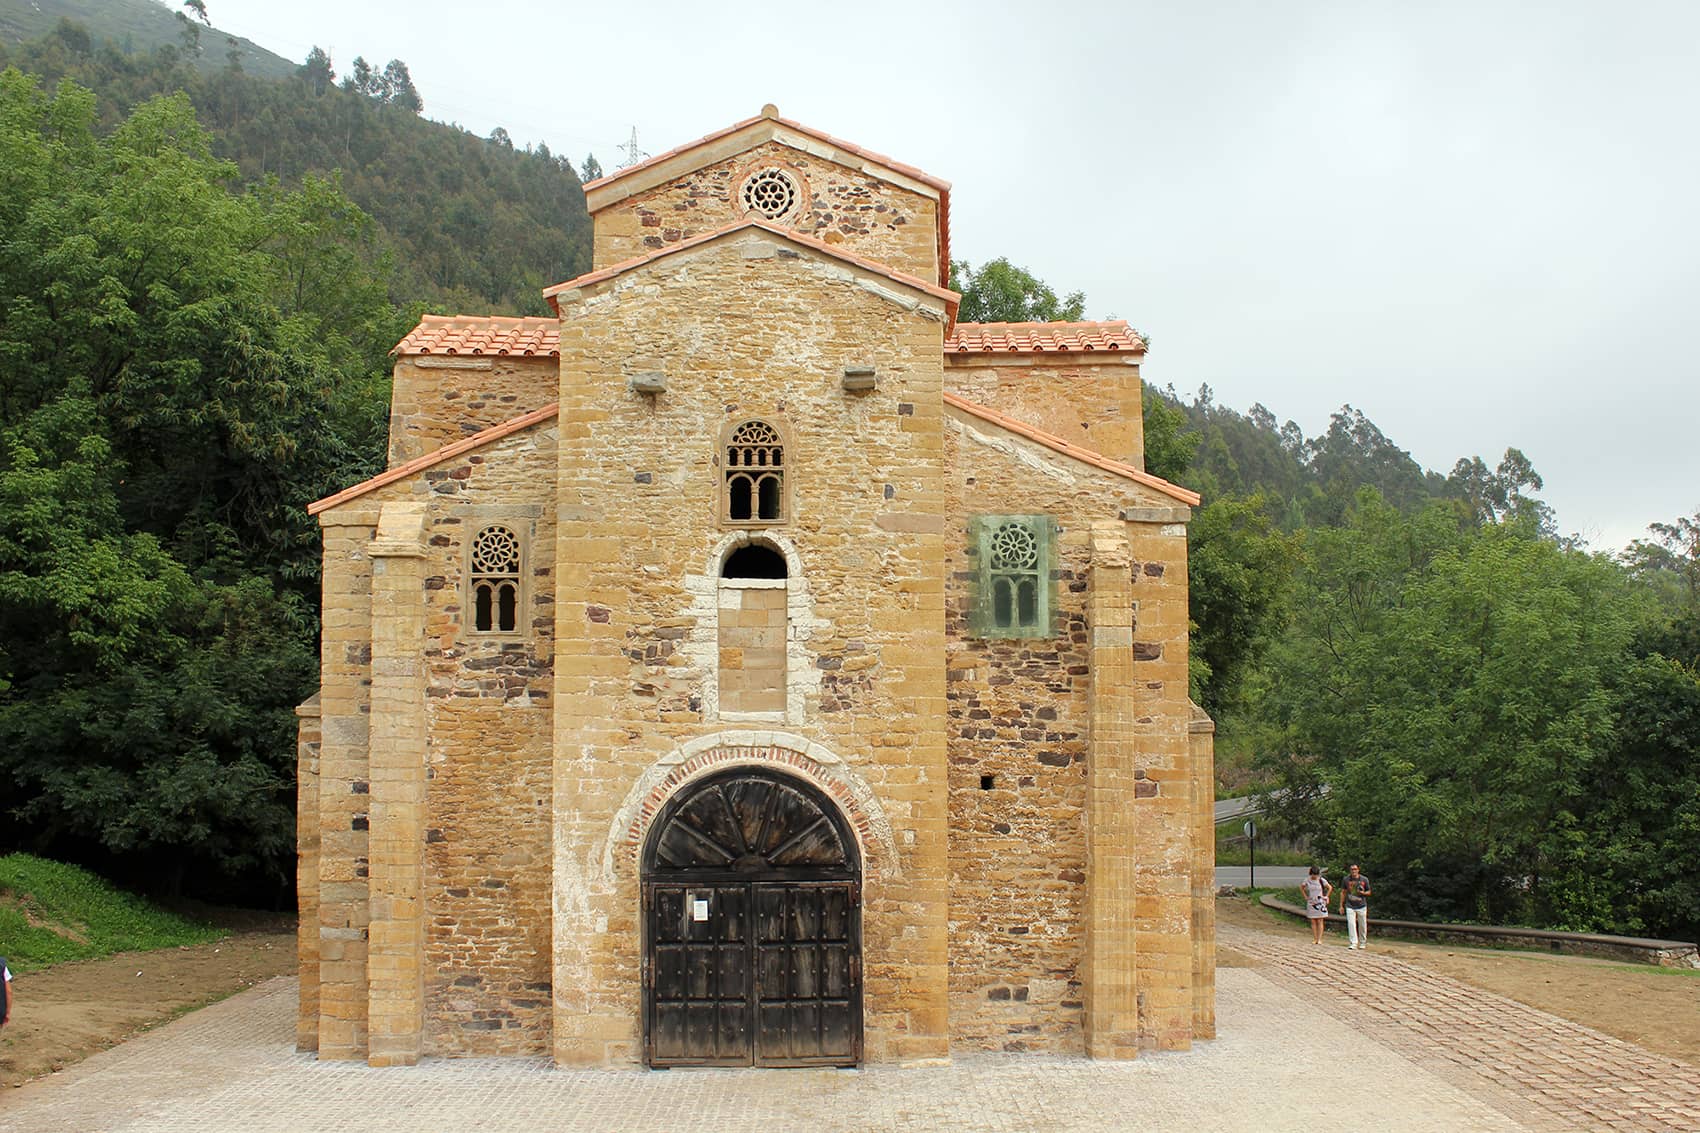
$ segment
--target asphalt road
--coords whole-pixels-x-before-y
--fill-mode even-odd
[[[1264,887],[1279,886],[1297,886],[1308,874],[1308,866],[1273,866],[1259,865],[1256,870],[1257,885]],[[1218,866],[1214,872],[1217,887],[1228,885],[1245,888],[1251,884],[1250,868],[1246,866]],[[1331,883],[1337,879],[1330,878]]]

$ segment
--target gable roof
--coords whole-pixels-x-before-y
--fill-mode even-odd
[[[353,486],[309,504],[306,509],[309,515],[314,515],[401,480],[439,464],[557,416],[559,407],[558,403],[545,406],[524,415],[485,429],[456,442],[397,466]]]
[[[543,295],[558,312],[558,295],[610,280],[638,268],[745,230],[759,230],[777,238],[846,264],[883,277],[908,288],[925,293],[944,302],[948,318],[953,320],[960,298],[958,293],[924,279],[901,272],[879,262],[847,252],[841,248],[774,224],[764,218],[750,217],[657,250],[543,289]]]
[[[417,326],[392,349],[391,355],[481,355],[559,357],[559,320],[552,318],[425,314]]]
[[[1197,506],[1202,498],[1198,494],[1123,462],[1114,460],[1095,451],[1062,438],[992,409],[946,391],[942,394],[945,404],[1016,435],[1076,460],[1149,487],[1189,506]]]
[[[949,286],[949,215],[950,183],[906,164],[792,120],[781,118],[775,105],[769,104],[757,115],[585,184],[587,209],[591,215],[630,197],[709,164],[715,163],[771,140],[813,153],[810,146],[797,143],[811,141],[836,153],[817,154],[845,165],[844,157],[860,159],[862,170],[914,181],[933,190],[939,199],[938,234],[939,285]],[[684,159],[704,149],[713,151],[694,164]]]
[[[1070,322],[958,323],[945,340],[944,349],[947,356],[979,354],[1085,353],[1099,352],[1145,354],[1146,342],[1125,320]]]

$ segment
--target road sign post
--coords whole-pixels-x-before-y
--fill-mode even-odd
[[[1243,828],[1248,840],[1248,844],[1250,852],[1250,867],[1248,888],[1255,888],[1255,841],[1257,830],[1255,819],[1248,819],[1245,823]]]

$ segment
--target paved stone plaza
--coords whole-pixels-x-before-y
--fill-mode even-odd
[[[102,1054],[49,1079],[0,1094],[0,1133],[136,1133],[170,1131],[311,1133],[319,1130],[652,1131],[891,1130],[1286,1130],[1338,1128],[1409,1131],[1694,1130],[1700,1127],[1700,1071],[1394,959],[1221,926],[1224,943],[1259,959],[1261,967],[1220,971],[1220,1038],[1187,1052],[1149,1055],[1129,1064],[1050,1056],[961,1055],[949,1067],[874,1067],[860,1071],[559,1071],[538,1060],[440,1060],[409,1068],[371,1069],[359,1063],[322,1063],[293,1051],[294,981],[278,979]],[[1340,972],[1353,968],[1358,1004],[1337,995]],[[1351,1100],[1341,1092],[1341,1074],[1350,1067],[1356,1076]]]

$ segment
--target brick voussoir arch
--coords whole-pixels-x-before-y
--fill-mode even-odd
[[[872,789],[842,759],[819,744],[784,732],[726,731],[689,741],[650,766],[638,779],[617,812],[603,854],[603,879],[612,884],[621,873],[637,873],[643,843],[655,818],[670,797],[686,785],[714,771],[733,766],[759,766],[786,772],[813,785],[839,805],[857,839],[865,873],[887,880],[901,878],[901,868],[890,824]]]

